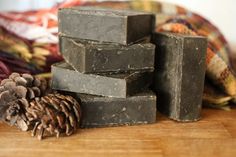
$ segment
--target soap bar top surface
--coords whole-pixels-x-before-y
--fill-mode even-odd
[[[52,88],[58,90],[66,91],[70,92],[83,93],[95,95],[107,96],[112,97],[125,98],[130,95],[136,94],[141,90],[147,87],[152,83],[153,79],[153,72],[151,71],[140,72],[118,73],[114,73],[92,74],[85,74],[75,71],[69,64],[62,62],[64,63],[57,63],[52,66]]]
[[[81,120],[81,127],[84,128],[105,127],[109,126],[132,125],[142,124],[155,123],[156,121],[156,96],[154,92],[148,91],[143,91],[135,95],[125,98],[118,98],[102,97],[83,94],[77,94],[77,98],[79,98],[81,102],[81,108],[83,112],[83,116]]]
[[[90,15],[102,16],[119,17],[135,16],[137,15],[148,15],[151,13],[140,11],[127,10],[111,9],[107,8],[91,7],[71,7],[69,8],[60,8],[63,9],[67,9],[71,11],[78,12],[79,14]]]
[[[155,44],[147,43],[146,41],[139,43],[126,46],[120,44],[110,43],[102,43],[86,40],[77,39],[60,36],[60,51],[66,61],[77,70],[82,73],[115,72],[135,71],[146,70],[154,69],[155,48]]]
[[[65,36],[83,39],[100,41],[109,42],[119,43],[125,45],[133,43],[145,37],[150,35],[154,29],[155,23],[155,17],[153,14],[149,13],[133,11],[123,10],[119,10],[107,9],[92,7],[76,7],[72,8],[63,8],[59,9],[58,16],[59,34]]]
[[[206,66],[206,60],[207,40],[205,37],[184,35],[172,33],[155,33],[153,37],[153,41],[156,45],[156,58],[155,62],[156,66],[155,75],[155,87],[156,91],[160,97],[158,105],[158,109],[163,113],[167,115],[172,119],[179,121],[194,121],[199,120],[201,108],[205,74]]]

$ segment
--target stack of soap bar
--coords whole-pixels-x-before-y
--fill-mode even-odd
[[[78,71],[84,73],[112,72],[116,72],[120,71],[123,72],[127,71],[150,70],[154,70],[154,62],[155,48],[154,44],[144,42],[126,46],[114,43],[101,43],[93,41],[74,39],[62,36],[60,39],[60,51],[66,60]]]
[[[125,45],[130,44],[136,42],[145,37],[150,35],[154,29],[155,23],[155,16],[150,13],[133,11],[123,10],[106,9],[89,7],[75,7],[73,8],[67,8],[59,9],[58,15],[59,33],[64,36],[97,41],[119,43]]]
[[[149,42],[155,23],[155,19],[153,14],[141,12],[120,10],[114,10],[97,8],[79,7],[77,8],[66,8],[60,9],[58,14],[59,28],[59,39],[60,51],[66,62],[56,64],[52,66],[52,88],[63,91],[75,93],[81,102],[82,110],[82,127],[99,127],[125,125],[143,124],[156,122],[156,96],[152,93],[142,91],[148,91],[149,86],[153,83],[153,78],[155,51],[155,45]]]
[[[157,33],[153,35],[153,41],[156,45],[156,54],[155,89],[159,96],[158,109],[163,113],[167,115],[172,119],[179,121],[196,121],[200,118],[200,114],[202,101],[202,96],[204,84],[206,61],[207,40],[204,37],[175,34],[169,33]]]

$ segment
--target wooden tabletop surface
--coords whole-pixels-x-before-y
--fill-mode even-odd
[[[85,156],[98,157],[107,157],[111,156],[134,157],[187,157],[236,157],[236,109],[234,109],[230,112],[226,111],[210,109],[204,109],[202,115],[202,120],[194,123],[178,123],[170,120],[159,114],[157,123],[150,125],[131,126],[93,129],[87,129],[79,130],[76,134],[69,137],[64,137],[57,139],[54,137],[48,138],[42,141],[38,141],[37,138],[30,137],[30,132],[22,132],[13,127],[10,127],[0,122],[0,157],[81,157]]]

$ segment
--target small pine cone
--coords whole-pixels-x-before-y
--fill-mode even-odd
[[[79,126],[81,116],[81,112],[79,103],[73,98],[71,96],[67,96],[56,93],[54,94],[49,94],[46,96],[39,98],[37,98],[28,104],[30,105],[25,108],[26,112],[26,117],[28,120],[30,125],[34,124],[33,125],[32,136],[35,136],[38,131],[38,139],[41,140],[44,136],[45,135],[52,135],[56,134],[57,138],[58,136],[59,138],[60,134],[64,133],[69,136],[70,135],[74,132],[76,131]]]
[[[5,120],[6,116],[6,111],[10,106],[11,105],[16,104],[20,101],[29,101],[35,98],[36,97],[40,97],[44,95],[45,94],[48,87],[47,82],[45,79],[38,78],[33,76],[29,74],[25,74],[13,73],[9,76],[9,78],[2,80],[0,86],[0,120],[6,121]],[[15,117],[11,117],[14,119],[12,121],[11,119],[9,120],[11,125],[15,121]]]

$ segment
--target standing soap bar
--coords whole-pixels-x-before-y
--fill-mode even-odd
[[[104,127],[109,126],[132,125],[154,123],[156,122],[156,95],[150,91],[145,91],[147,92],[142,92],[133,96],[125,98],[117,98],[103,97],[81,94],[76,95],[81,99],[81,110],[83,111],[83,115],[81,121],[81,128],[85,128]]]
[[[68,63],[74,68],[80,72],[85,73],[111,72],[128,71],[152,70],[154,70],[155,45],[150,43],[139,43],[127,46],[122,45],[113,43],[100,43],[92,41],[75,39],[70,38],[61,36],[60,39],[60,51],[63,56]]]
[[[138,92],[143,89],[147,88],[153,81],[153,71],[137,72],[133,72],[116,74],[112,73],[98,74],[84,74],[76,71],[70,66],[66,63],[57,63],[52,66],[52,88],[56,90],[68,91],[69,92],[83,93],[95,95],[107,96],[112,97],[125,98],[130,95],[132,95]]]
[[[147,36],[151,35],[153,29],[155,25],[155,16],[150,13],[134,11],[122,10],[106,9],[90,7],[74,7],[72,8],[63,8],[59,9],[58,14],[59,33],[64,36],[83,39],[101,41],[118,43],[126,45],[137,41]]]
[[[169,118],[179,121],[195,121],[199,120],[201,108],[205,74],[207,42],[206,38],[198,36],[192,36],[176,34],[168,33],[157,33],[153,35],[153,41],[156,45],[155,76],[155,89],[160,97],[157,107],[163,113],[169,116]]]

